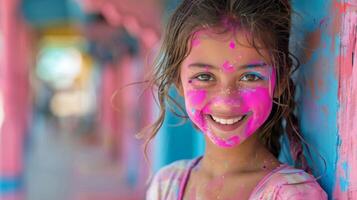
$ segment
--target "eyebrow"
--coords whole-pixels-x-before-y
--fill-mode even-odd
[[[242,69],[249,68],[259,68],[267,66],[268,65],[264,62],[262,61],[260,62],[255,62],[247,64],[241,65],[240,64],[239,68],[244,68]],[[187,66],[189,67],[206,68],[216,69],[220,69],[219,67],[212,65],[204,63],[192,63]]]

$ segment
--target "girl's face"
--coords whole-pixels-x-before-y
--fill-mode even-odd
[[[276,76],[274,68],[263,58],[268,58],[268,54],[266,50],[262,50],[261,55],[253,48],[248,43],[246,32],[238,31],[235,35],[229,34],[223,34],[217,35],[208,30],[197,32],[191,42],[192,48],[191,52],[181,65],[180,72],[181,84],[179,88],[185,99],[185,104],[187,112],[190,118],[206,135],[213,143],[221,147],[232,147],[240,144],[254,133],[266,120],[271,112],[273,101],[273,95],[276,82]]]

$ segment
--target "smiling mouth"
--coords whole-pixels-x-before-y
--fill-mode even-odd
[[[248,115],[246,113],[245,115],[229,118],[221,118],[213,115],[209,115],[208,119],[215,128],[225,132],[230,132],[235,130],[240,127],[245,120],[246,120]]]

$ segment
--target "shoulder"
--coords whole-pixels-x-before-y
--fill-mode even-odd
[[[149,188],[147,192],[147,198],[145,199],[169,199],[176,195],[178,195],[179,191],[179,188],[180,184],[184,177],[186,172],[188,169],[196,159],[191,159],[193,160],[182,160],[176,161],[160,169],[154,176],[150,184]]]
[[[303,200],[307,199],[322,200],[327,200],[327,195],[321,187],[313,176],[300,169],[298,169],[285,165],[284,167],[277,171],[272,174],[264,184],[260,188],[261,195],[270,197],[267,199],[282,200]]]
[[[155,178],[158,180],[162,181],[176,179],[181,177],[182,176],[183,176],[187,169],[193,161],[194,160],[178,160],[180,161],[176,161],[160,169],[155,175],[154,180]]]

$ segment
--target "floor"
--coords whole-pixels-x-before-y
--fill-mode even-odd
[[[36,123],[31,132],[26,150],[25,175],[25,194],[27,200],[120,200],[133,200],[144,199],[143,192],[134,191],[133,189],[128,187],[124,180],[122,170],[120,170],[120,164],[112,162],[107,155],[101,146],[82,141],[83,137],[72,133],[67,133],[54,128],[53,125],[44,119],[37,119]]]

